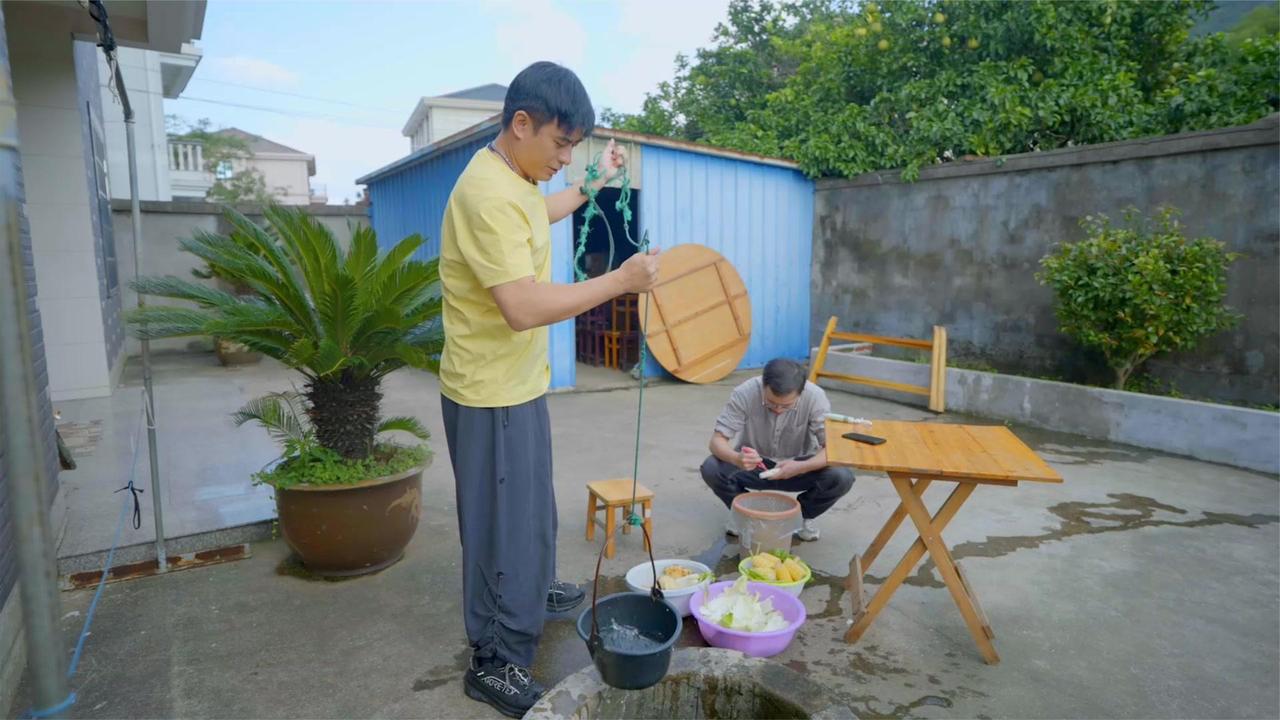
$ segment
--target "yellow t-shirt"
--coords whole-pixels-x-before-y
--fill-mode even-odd
[[[514,174],[503,160],[486,147],[476,153],[457,181],[446,207],[441,232],[440,271],[442,286],[445,341],[440,370],[441,393],[458,404],[474,407],[507,407],[527,402],[545,394],[549,386],[548,328],[541,327],[522,332],[513,331],[506,322],[488,288],[532,275],[537,283],[550,280],[550,227],[545,198],[537,187]]]

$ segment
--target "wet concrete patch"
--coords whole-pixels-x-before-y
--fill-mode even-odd
[[[1157,512],[1186,516],[1189,511],[1143,496],[1125,493],[1109,493],[1110,503],[1095,503],[1071,501],[1051,506],[1047,511],[1061,519],[1057,527],[1039,535],[1013,536],[992,536],[983,541],[959,543],[951,548],[952,556],[958,560],[969,558],[996,558],[1021,550],[1035,549],[1046,543],[1066,540],[1073,537],[1135,530],[1154,527],[1196,528],[1229,525],[1254,529],[1280,521],[1280,515],[1256,513],[1247,515],[1205,512],[1199,518],[1186,520],[1157,519]],[[945,584],[937,578],[932,560],[927,559],[912,576],[903,582],[919,587],[945,588]],[[886,577],[867,574],[867,580],[882,584]]]
[[[437,665],[430,668],[420,677],[414,681],[412,688],[415,693],[434,689],[454,681],[460,681],[469,666],[472,649],[468,646],[455,653],[452,663]]]

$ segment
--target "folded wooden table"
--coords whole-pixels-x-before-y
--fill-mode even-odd
[[[854,597],[854,622],[844,639],[853,644],[863,635],[897,589],[927,553],[932,558],[987,664],[1000,662],[992,641],[995,635],[964,573],[944,543],[940,534],[978,486],[1015,487],[1021,482],[1062,482],[1062,478],[1006,427],[873,420],[871,425],[826,420],[827,458],[831,464],[887,473],[901,501],[863,556],[853,558],[847,585]],[[910,517],[919,536],[864,609],[862,605],[862,574],[876,559],[905,517]],[[955,482],[955,488],[937,513],[931,516],[922,501],[924,491],[934,482]],[[850,432],[885,438],[883,445],[869,445],[841,437]]]

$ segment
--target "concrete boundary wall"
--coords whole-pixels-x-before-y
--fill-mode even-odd
[[[1271,474],[1280,474],[1280,413],[1015,376],[947,368],[946,407],[948,411],[1001,420],[1230,465]],[[884,379],[907,384],[928,385],[929,365],[832,351],[828,354],[824,369],[833,372]],[[920,398],[887,390],[824,380],[825,386],[892,400],[917,402]],[[855,408],[836,408],[836,412],[857,415]]]
[[[202,264],[194,256],[180,251],[178,243],[197,231],[226,232],[229,228],[223,219],[224,207],[207,201],[141,201],[143,243],[141,271],[143,275],[171,275],[188,280],[192,279],[191,270]],[[136,295],[128,285],[133,279],[133,229],[129,203],[125,201],[112,201],[112,219],[118,255],[121,259],[119,268],[123,305],[126,312],[136,307]],[[368,226],[368,208],[363,206],[312,205],[289,207],[303,210],[329,229],[344,247],[351,237],[350,225]],[[152,341],[151,349],[158,352],[211,352],[213,346],[208,338],[171,338]],[[236,208],[255,222],[262,222],[261,208],[245,204]],[[140,354],[140,342],[131,335],[126,338],[124,349],[128,357]]]
[[[1245,126],[942,164],[924,168],[916,182],[903,182],[898,171],[875,172],[848,179],[823,179],[816,184],[811,290],[810,344],[817,344],[829,316],[838,315],[843,330],[898,337],[925,337],[932,325],[946,325],[953,357],[980,360],[1002,373],[1055,376],[1071,382],[1102,382],[1109,374],[1100,354],[1082,348],[1060,331],[1052,290],[1034,279],[1041,259],[1058,245],[1084,239],[1081,218],[1102,213],[1117,221],[1129,206],[1150,217],[1162,204],[1177,207],[1188,238],[1211,236],[1242,256],[1229,269],[1227,304],[1244,315],[1238,326],[1203,339],[1194,350],[1159,354],[1143,366],[1151,376],[1187,396],[1218,402],[1273,405],[1280,396],[1280,184],[1280,117],[1279,113]]]

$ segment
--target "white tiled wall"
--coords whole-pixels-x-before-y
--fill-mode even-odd
[[[38,291],[49,376],[50,397],[54,400],[102,396],[111,394],[98,282],[97,259],[91,220],[71,38],[64,33],[42,33],[28,25],[29,30],[10,34],[9,46],[18,111],[18,126]]]
[[[120,48],[118,55],[121,69],[135,116],[135,133],[140,201],[154,200],[167,201],[172,199],[167,156],[168,144],[164,121],[164,102],[161,66],[158,53],[131,48]],[[121,106],[112,93],[105,61],[98,53],[98,67],[107,150],[108,172],[111,196],[116,199],[129,199],[129,180],[126,135]],[[187,121],[196,121],[196,117],[186,117]]]

